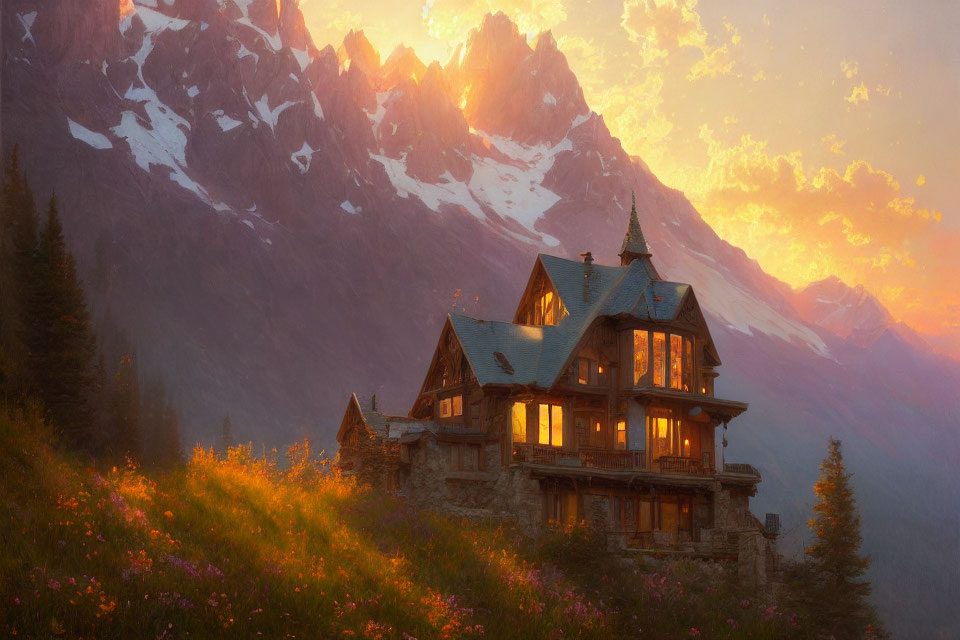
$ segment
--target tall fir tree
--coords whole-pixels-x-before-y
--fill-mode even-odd
[[[819,478],[814,487],[818,501],[814,508],[815,516],[807,523],[815,537],[814,543],[805,550],[812,561],[814,581],[813,588],[813,608],[820,624],[824,630],[835,635],[838,639],[863,637],[870,632],[875,615],[866,600],[871,590],[870,582],[860,579],[869,566],[868,558],[859,554],[862,541],[860,530],[860,519],[850,481],[852,475],[846,471],[839,440],[830,438],[827,457],[821,462]]]
[[[121,462],[125,458],[140,460],[142,443],[140,394],[139,387],[139,376],[133,356],[129,353],[124,353],[121,357],[117,370],[114,375],[110,398],[107,426],[107,434],[110,439],[105,448],[107,455]]]
[[[220,454],[225,458],[227,457],[229,448],[235,445],[235,437],[233,431],[232,422],[230,416],[225,416],[221,425],[221,431],[217,448]]]
[[[46,223],[39,237],[35,261],[33,290],[31,294],[29,335],[30,365],[35,393],[42,402],[47,416],[70,444],[92,448],[93,415],[91,405],[93,382],[92,364],[95,351],[95,341],[74,259],[67,248],[59,218],[56,200],[54,196],[49,203]]]
[[[30,298],[33,290],[34,266],[37,239],[36,211],[32,194],[20,169],[19,147],[15,146],[9,162],[4,169],[0,213],[0,319],[0,395],[10,400],[20,400],[32,391],[29,363],[28,331],[30,316]]]

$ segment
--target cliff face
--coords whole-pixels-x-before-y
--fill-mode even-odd
[[[907,550],[877,568],[879,599],[913,611],[950,610],[936,602],[960,594],[957,576],[942,574],[943,588],[932,594],[897,594],[891,568],[916,571],[960,557],[947,515],[957,513],[960,479],[951,461],[960,455],[958,369],[896,331],[859,341],[797,305],[792,292],[711,231],[683,195],[663,186],[638,159],[630,158],[584,101],[578,82],[548,33],[531,45],[503,15],[489,16],[446,66],[423,64],[411,50],[398,49],[383,60],[358,31],[336,49],[313,44],[294,1],[264,0],[141,0],[137,2],[8,0],[3,11],[3,153],[20,143],[31,183],[43,198],[56,187],[71,248],[77,254],[95,316],[128,332],[146,370],[162,372],[186,416],[188,439],[210,440],[224,413],[233,415],[239,438],[283,442],[308,433],[330,444],[350,391],[375,391],[389,410],[404,412],[419,385],[445,314],[452,307],[478,317],[509,320],[538,250],[570,258],[589,249],[600,263],[615,263],[633,189],[656,264],[664,278],[692,283],[724,360],[718,394],[751,402],[750,412],[732,423],[726,460],[753,462],[765,475],[757,510],[782,511],[786,530],[799,536],[828,434],[843,438],[864,510],[867,549],[879,557],[899,544]]]

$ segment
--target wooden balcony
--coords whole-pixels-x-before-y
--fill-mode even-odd
[[[661,473],[682,474],[704,476],[712,476],[715,470],[711,467],[704,467],[700,459],[674,456],[661,456],[655,462]]]

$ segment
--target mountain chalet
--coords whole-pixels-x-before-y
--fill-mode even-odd
[[[715,445],[715,430],[748,409],[745,403],[715,397],[714,390],[720,359],[691,285],[661,280],[641,230],[634,201],[618,266],[595,265],[589,252],[579,262],[541,254],[537,258],[512,323],[449,314],[420,391],[407,417],[384,415],[373,398],[352,394],[337,435],[339,446],[336,466],[359,480],[402,495],[416,504],[474,517],[510,517],[531,536],[556,523],[584,522],[603,534],[609,547],[705,558],[737,560],[742,577],[761,585],[777,562],[775,547],[778,518],[771,513],[763,525],[749,511],[749,501],[762,477],[752,465],[723,463]]]

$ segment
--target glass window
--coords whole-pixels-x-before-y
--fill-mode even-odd
[[[644,330],[634,330],[634,374],[635,386],[638,386],[648,370],[648,332]]]
[[[578,363],[578,384],[589,384],[590,380],[590,360],[586,358],[579,358]]]
[[[666,334],[655,332],[653,335],[653,385],[663,387],[665,383],[665,360]]]
[[[680,335],[672,334],[670,336],[670,387],[676,389],[682,389],[683,338]]]
[[[561,405],[540,404],[538,414],[539,437],[537,441],[541,444],[559,447],[563,445],[563,410]]]
[[[662,456],[671,456],[676,455],[676,451],[674,447],[675,435],[675,421],[671,418],[650,416],[648,419],[649,450],[651,454],[651,460],[656,460]]]
[[[683,391],[691,391],[693,388],[693,373],[694,371],[692,345],[693,341],[690,339],[684,339],[684,357],[683,380]]]
[[[462,399],[462,395],[458,395],[452,397],[452,412],[454,416],[462,416],[463,412]]]
[[[626,449],[626,420],[619,420],[617,423],[617,434],[616,449]]]
[[[452,412],[452,400],[449,398],[445,398],[440,401],[440,418],[450,417]]]
[[[552,291],[547,291],[542,298],[543,318],[543,325],[551,325],[555,324],[554,317],[554,310],[553,299],[554,295]]]
[[[527,408],[525,403],[515,402],[512,407],[511,413],[512,433],[514,442],[526,442],[526,418]]]

